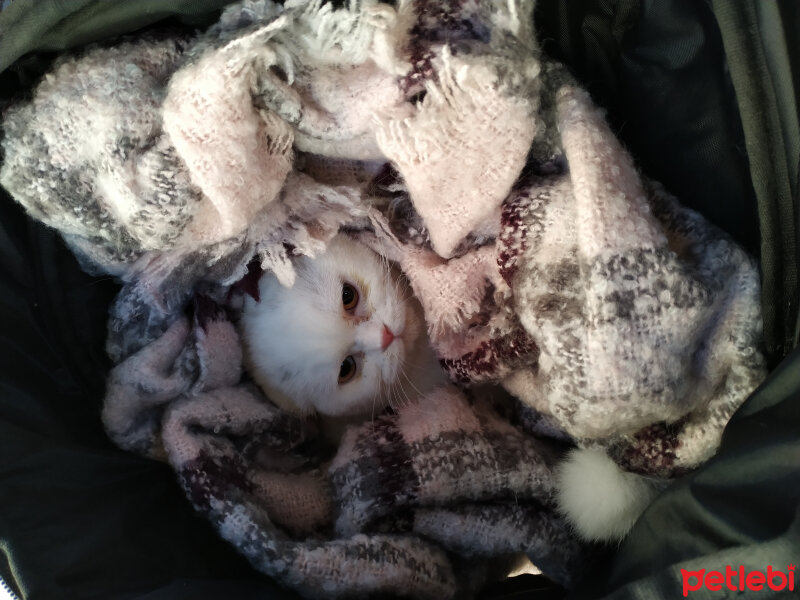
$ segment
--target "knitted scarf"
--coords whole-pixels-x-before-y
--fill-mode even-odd
[[[696,467],[713,455],[727,420],[763,377],[757,271],[752,260],[721,232],[640,175],[590,99],[560,66],[541,56],[533,29],[532,0],[401,0],[393,6],[362,0],[338,10],[316,1],[247,0],[226,10],[217,25],[197,36],[152,33],[61,59],[28,100],[5,113],[1,182],[32,216],[59,230],[89,271],[116,275],[124,284],[110,312],[108,350],[115,365],[109,377],[103,415],[109,435],[123,448],[169,462],[193,505],[258,569],[311,598],[375,594],[433,598],[465,597],[508,566],[507,557],[524,553],[547,575],[569,588],[592,552],[576,540],[554,508],[555,468],[566,445],[603,449],[624,470],[666,479]],[[236,313],[262,268],[292,286],[294,255],[315,256],[342,228],[400,266],[424,308],[430,341],[453,384],[348,431],[337,449],[325,446],[315,423],[280,412],[244,375]]]

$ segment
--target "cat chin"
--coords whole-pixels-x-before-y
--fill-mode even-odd
[[[300,404],[278,389],[270,384],[268,378],[264,377],[260,369],[253,365],[251,361],[247,361],[246,368],[250,373],[253,379],[268,400],[284,411],[293,415],[305,418],[314,414],[314,409]]]

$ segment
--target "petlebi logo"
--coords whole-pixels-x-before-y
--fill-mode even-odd
[[[763,571],[755,570],[747,571],[743,565],[736,568],[729,565],[725,567],[725,572],[702,569],[694,571],[681,569],[683,589],[683,596],[687,597],[692,592],[704,588],[710,591],[720,591],[724,589],[735,591],[760,591],[766,589],[777,591],[795,591],[795,564],[789,564],[784,571],[777,569],[770,565]]]

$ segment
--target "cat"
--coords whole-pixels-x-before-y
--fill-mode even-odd
[[[303,416],[314,414],[334,419],[343,418],[349,421],[371,418],[391,405],[398,407],[411,402],[446,379],[428,342],[421,305],[412,295],[401,273],[369,248],[340,233],[332,239],[324,253],[314,258],[300,257],[295,260],[296,281],[291,288],[281,285],[272,273],[265,272],[259,280],[257,298],[247,296],[240,321],[246,368],[269,399],[284,410]]]
[[[284,410],[302,416],[318,414],[325,438],[337,444],[348,425],[360,423],[382,412],[387,406],[408,404],[447,380],[427,340],[422,309],[399,272],[368,248],[340,233],[331,241],[325,253],[315,258],[301,257],[294,262],[297,277],[293,288],[284,287],[271,272],[260,277],[256,297],[246,297],[240,322],[247,369],[268,398]],[[592,541],[621,540],[661,487],[638,475],[622,472],[602,451],[576,448],[557,467],[557,503],[560,511],[583,539]]]

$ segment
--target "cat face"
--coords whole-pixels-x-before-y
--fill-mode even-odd
[[[408,402],[414,394],[422,360],[429,361],[431,356],[423,330],[422,311],[401,276],[369,249],[340,234],[332,240],[324,254],[313,259],[302,257],[295,262],[296,282],[292,288],[283,287],[271,273],[264,273],[259,282],[260,300],[246,299],[241,322],[246,358],[250,372],[269,398],[284,409],[303,414],[315,412],[331,416],[350,416],[377,413],[391,401]]]

